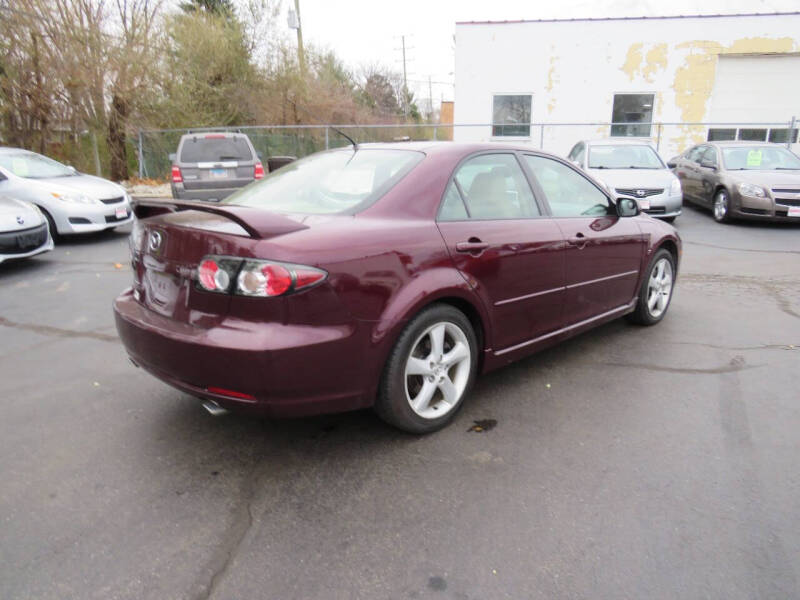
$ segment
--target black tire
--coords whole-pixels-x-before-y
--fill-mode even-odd
[[[675,281],[675,260],[671,253],[667,250],[662,248],[655,253],[647,268],[639,290],[639,295],[636,307],[634,311],[628,315],[628,319],[636,324],[649,326],[660,322],[666,314],[672,299]],[[666,304],[659,312],[654,309],[658,308],[658,304],[652,310],[649,304],[651,293],[650,284],[653,273],[658,267],[660,262],[665,260],[668,261],[670,278],[669,293],[666,299]]]
[[[385,365],[374,409],[381,419],[406,432],[417,434],[429,433],[441,429],[451,421],[460,409],[474,382],[478,360],[478,342],[471,323],[463,313],[450,305],[442,304],[435,304],[422,311],[411,320],[399,336]],[[412,408],[407,385],[412,385],[414,376],[409,377],[411,383],[407,383],[406,364],[415,349],[419,347],[427,330],[441,323],[453,325],[462,331],[468,343],[470,352],[468,378],[458,400],[451,405],[443,404],[448,411],[441,417],[422,417]],[[449,378],[455,366],[445,372]],[[445,351],[449,339],[445,338]],[[436,407],[432,403],[429,408]]]
[[[712,215],[715,221],[719,223],[730,223],[731,219],[730,212],[730,196],[726,189],[720,189],[716,191],[712,200]],[[717,206],[718,202],[721,203],[719,207]]]
[[[39,207],[42,213],[46,218],[51,238],[53,241],[55,243],[62,239],[61,235],[58,233],[56,225],[51,215],[43,208]]]

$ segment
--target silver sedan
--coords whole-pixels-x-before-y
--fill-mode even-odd
[[[47,220],[52,236],[96,232],[126,224],[133,220],[129,196],[121,186],[102,178],[79,173],[73,168],[36,153],[17,148],[0,147],[0,194],[27,201],[39,207]]]

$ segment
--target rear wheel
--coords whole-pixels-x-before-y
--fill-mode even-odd
[[[418,434],[435,431],[445,426],[456,414],[473,382],[476,370],[478,346],[474,330],[465,315],[452,306],[440,304],[429,307],[412,319],[400,335],[386,364],[375,407],[376,412],[385,421],[405,431]]]
[[[654,256],[649,265],[640,289],[639,297],[635,311],[630,314],[630,320],[641,325],[652,325],[658,323],[665,316],[671,300],[674,285],[675,263],[673,256],[667,249],[660,249]]]
[[[714,197],[712,209],[714,218],[718,223],[725,223],[730,222],[730,202],[727,190],[721,189],[716,192]]]

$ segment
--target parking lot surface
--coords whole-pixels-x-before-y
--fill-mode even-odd
[[[660,325],[644,329],[619,320],[481,379],[452,426],[438,433],[418,438],[388,428],[368,411],[293,421],[263,421],[234,416],[211,418],[196,400],[157,381],[128,362],[113,325],[111,301],[131,280],[125,231],[66,241],[39,258],[0,266],[0,598],[80,599],[585,598],[797,598],[800,588],[800,226],[714,223],[709,214],[687,207],[675,223],[684,239],[684,256],[670,313]]]

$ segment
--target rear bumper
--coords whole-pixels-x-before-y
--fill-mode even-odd
[[[225,408],[262,416],[289,417],[346,411],[370,406],[374,399],[374,389],[370,384],[377,375],[368,365],[369,332],[363,323],[326,327],[264,323],[227,319],[212,328],[203,328],[175,321],[152,312],[140,304],[129,288],[114,301],[116,326],[121,339],[132,361],[166,383],[195,396],[212,399]],[[253,396],[253,399],[237,398],[207,391],[210,386]]]
[[[240,187],[232,188],[208,189],[198,189],[186,190],[183,184],[172,184],[172,194],[173,198],[183,200],[221,201],[240,189]]]

